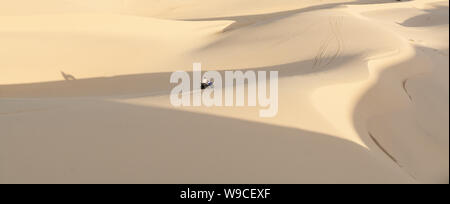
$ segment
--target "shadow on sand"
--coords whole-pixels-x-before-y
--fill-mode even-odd
[[[44,112],[31,115],[21,113],[12,117],[0,117],[0,124],[8,124],[8,127],[0,139],[0,147],[9,154],[3,162],[1,183],[186,183],[406,183],[413,182],[400,171],[374,158],[370,151],[354,143],[328,135],[302,130],[210,115],[152,107],[131,105],[103,100],[82,100],[75,102],[61,99],[57,105],[66,107],[53,114]],[[2,106],[17,105],[15,101],[0,101]],[[23,105],[29,107],[39,102],[29,101]],[[39,128],[23,128],[25,124],[31,124]],[[34,168],[17,168],[30,165]],[[20,118],[20,123],[14,122]]]
[[[48,97],[77,97],[104,96],[123,95],[124,97],[138,94],[157,95],[162,95],[169,94],[171,89],[175,84],[170,84],[171,71],[164,73],[156,73],[129,75],[110,77],[82,79],[67,81],[46,82],[38,83],[11,85],[0,85],[0,98],[24,98],[35,97],[39,98]],[[314,67],[314,59],[285,64],[266,67],[246,69],[242,71],[250,70],[255,71],[279,71],[279,77],[290,77],[320,72],[333,69],[332,67],[337,67],[357,57],[357,55],[352,56],[341,56],[335,60],[332,66]],[[324,58],[323,61],[331,61],[333,58]],[[224,76],[224,70],[219,72]],[[193,72],[188,72],[191,76]]]
[[[423,10],[428,13],[422,15],[416,16],[406,20],[402,23],[400,23],[400,25],[408,27],[428,27],[444,25],[448,25],[449,23],[449,7],[447,6],[438,6],[434,8],[429,10]]]
[[[333,8],[340,6],[351,5],[377,4],[384,3],[399,3],[398,1],[392,0],[377,0],[373,1],[361,1],[349,2],[333,3],[314,6],[298,9],[278,12],[272,13],[255,15],[237,16],[223,17],[211,18],[189,19],[179,19],[177,20],[194,21],[235,21],[234,23],[225,28],[224,28],[223,32],[226,32],[234,30],[257,23],[277,21],[291,16],[296,14],[314,11]]]
[[[449,179],[448,170],[448,111],[445,115],[440,108],[443,104],[448,104],[448,85],[446,95],[440,96],[423,94],[420,89],[413,92],[420,93],[422,103],[417,104],[415,95],[411,95],[407,83],[416,77],[431,73],[435,69],[440,69],[444,67],[435,67],[427,61],[428,56],[424,53],[446,57],[435,49],[423,47],[416,47],[417,54],[409,60],[396,64],[382,72],[378,78],[378,82],[363,95],[354,110],[353,116],[354,120],[354,126],[360,137],[373,153],[383,154],[394,163],[419,182],[426,183],[448,183]],[[430,121],[426,121],[430,115],[421,116],[421,121],[414,115],[424,110],[433,116]],[[434,82],[431,76],[428,82],[422,82],[421,87],[432,88]],[[446,121],[436,120],[440,118],[446,118]],[[444,133],[447,126],[447,133],[441,134],[444,129]],[[436,145],[432,143],[438,141]]]

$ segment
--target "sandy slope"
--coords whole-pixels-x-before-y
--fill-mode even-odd
[[[448,183],[449,140],[448,27],[448,1],[420,0],[405,2],[378,1],[242,0],[237,1],[209,0],[129,1],[84,0],[46,1],[37,5],[29,1],[0,1],[0,150],[0,183],[48,182],[53,183],[131,183],[215,183]],[[275,118],[258,118],[259,107],[231,108],[173,108],[169,102],[169,73],[178,70],[190,70],[193,62],[201,62],[206,70],[251,69],[280,71],[279,112]],[[74,75],[78,81],[62,81],[61,71]]]

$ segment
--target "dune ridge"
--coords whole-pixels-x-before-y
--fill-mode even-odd
[[[0,0],[0,5],[8,5],[0,9],[0,73],[0,183],[255,183],[448,183],[449,139],[448,30],[448,0],[420,0],[403,2],[376,0],[372,1],[328,0],[324,1],[266,0],[224,1],[220,0],[118,1],[47,0],[39,5],[14,3]],[[262,107],[193,107],[173,108],[169,101],[171,72],[179,70],[191,71],[193,62],[202,62],[205,70],[252,70],[279,71],[279,114],[273,118],[259,118],[257,112]],[[74,76],[76,80],[64,81],[61,71]]]

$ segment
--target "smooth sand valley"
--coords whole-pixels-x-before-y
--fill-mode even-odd
[[[90,0],[0,0],[0,183],[449,183],[449,0],[419,0],[398,2],[393,0]],[[204,70],[257,70],[279,71],[279,112],[275,118],[262,118],[258,116],[259,107],[174,107],[169,103],[170,73],[179,70],[191,71],[194,62],[202,62]]]

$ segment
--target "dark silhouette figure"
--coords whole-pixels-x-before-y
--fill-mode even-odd
[[[67,74],[61,71],[62,76],[63,76],[66,81],[76,80],[76,79],[73,75]]]

